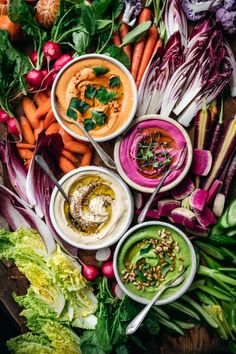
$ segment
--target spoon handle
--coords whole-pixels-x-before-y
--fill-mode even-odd
[[[36,155],[35,158],[36,163],[40,166],[43,170],[51,179],[57,187],[58,189],[61,193],[67,202],[69,203],[69,199],[68,197],[55,177],[51,171],[49,167],[44,158],[40,155]]]
[[[160,181],[153,192],[148,200],[139,216],[137,221],[138,223],[139,224],[143,222],[150,207],[157,193],[158,193],[162,186],[167,176],[169,175],[170,171],[166,171],[163,175]]]
[[[139,327],[145,318],[151,308],[155,303],[157,300],[166,289],[168,287],[164,286],[156,293],[156,294],[153,298],[143,309],[129,324],[126,329],[126,334],[129,335],[134,333]]]
[[[100,146],[91,136],[86,130],[80,122],[77,121],[73,123],[76,124],[83,132],[98,154],[106,166],[112,168],[112,169],[116,169],[117,168],[115,163],[111,157],[106,153],[104,149],[100,147]]]

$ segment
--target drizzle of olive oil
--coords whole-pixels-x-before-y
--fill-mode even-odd
[[[90,201],[98,196],[108,196],[115,200],[116,196],[114,191],[111,186],[111,182],[103,179],[98,176],[89,175],[89,176],[84,177],[73,183],[69,190],[68,195],[69,197],[73,196],[74,192],[82,187],[95,182],[99,182],[98,186],[91,191],[85,198],[83,202],[82,208],[82,212],[86,214],[89,210],[89,205]],[[64,204],[64,211],[67,221],[69,225],[74,231],[82,233],[85,236],[90,236],[95,234],[102,230],[106,225],[108,225],[112,217],[112,205],[108,203],[108,204],[104,206],[106,210],[108,216],[105,222],[98,226],[93,227],[89,229],[85,228],[84,225],[80,224],[71,216],[68,203],[66,201]]]

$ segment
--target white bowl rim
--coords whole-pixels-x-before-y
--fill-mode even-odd
[[[79,61],[91,58],[97,58],[106,60],[112,63],[120,68],[125,74],[130,81],[133,92],[134,100],[133,108],[129,118],[125,124],[116,132],[105,137],[97,138],[93,139],[98,142],[102,142],[114,139],[122,133],[128,128],[135,116],[137,110],[138,104],[138,94],[136,85],[132,75],[128,69],[120,62],[114,58],[103,54],[90,53],[92,54],[86,54],[75,58],[66,64],[58,73],[53,83],[51,93],[51,104],[53,113],[58,122],[63,129],[77,140],[88,141],[86,137],[80,135],[74,132],[66,126],[57,111],[56,106],[55,92],[58,82],[62,75],[70,66]]]
[[[131,180],[127,175],[123,169],[120,162],[120,157],[119,153],[120,145],[122,141],[124,136],[133,126],[142,121],[155,119],[167,121],[176,126],[180,131],[183,135],[187,144],[188,150],[188,159],[186,164],[181,174],[175,180],[168,184],[164,186],[160,189],[160,192],[168,191],[178,185],[186,176],[190,168],[192,162],[193,152],[192,144],[189,136],[187,132],[177,121],[172,118],[163,116],[158,114],[150,114],[142,116],[135,119],[125,132],[119,137],[116,140],[114,148],[114,159],[120,176],[124,179],[127,184],[136,190],[146,193],[152,193],[155,188],[151,188],[142,186]]]
[[[149,221],[141,224],[138,224],[129,229],[122,237],[119,241],[117,245],[114,253],[113,262],[113,266],[116,280],[118,284],[124,292],[126,294],[131,298],[136,301],[143,304],[147,304],[151,301],[148,299],[146,299],[134,294],[126,288],[120,278],[117,265],[118,255],[121,247],[126,239],[135,231],[141,228],[153,225],[167,227],[172,229],[178,233],[186,242],[189,248],[191,257],[191,269],[188,278],[183,287],[181,287],[179,291],[172,295],[166,298],[157,301],[154,305],[162,305],[167,304],[174,301],[183,295],[187,291],[194,279],[196,272],[196,256],[193,245],[187,236],[178,228],[171,224],[165,222],[157,221]]]
[[[132,195],[128,187],[121,177],[112,171],[104,167],[92,165],[88,166],[80,167],[71,171],[66,174],[59,180],[59,184],[63,184],[66,180],[73,176],[82,172],[96,171],[105,173],[113,177],[123,188],[127,196],[128,200],[128,207],[129,217],[127,218],[127,222],[121,233],[115,238],[109,241],[105,242],[98,246],[90,245],[85,245],[75,242],[65,235],[57,224],[54,211],[55,198],[59,192],[56,186],[54,188],[51,196],[49,210],[51,220],[54,228],[61,238],[69,244],[79,249],[90,250],[96,250],[110,246],[117,242],[128,229],[133,219],[134,209],[134,204],[133,200]]]

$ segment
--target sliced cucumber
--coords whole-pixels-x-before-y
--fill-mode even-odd
[[[212,243],[216,245],[236,245],[236,239],[224,235],[220,235],[212,234],[210,236],[209,234],[208,240]]]
[[[236,226],[236,199],[233,201],[232,202],[228,208],[227,218],[227,222],[229,226],[229,227],[233,227]]]
[[[224,211],[223,215],[220,218],[218,224],[219,228],[224,229],[226,229],[230,227],[228,221],[228,216],[229,208],[228,208]]]

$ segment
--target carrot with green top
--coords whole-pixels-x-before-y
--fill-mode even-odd
[[[121,45],[121,40],[119,32],[119,30],[115,31],[117,32],[114,32],[112,36],[113,42],[114,45],[119,46]]]
[[[157,27],[153,25],[148,31],[147,38],[144,50],[137,77],[136,82],[137,87],[139,87],[142,77],[147,66],[152,56],[157,40],[158,35],[158,31]]]
[[[119,29],[119,34],[120,32],[121,41],[129,32],[129,27],[126,23],[122,23]],[[123,49],[125,53],[126,53],[130,60],[131,62],[132,56],[131,44],[129,44],[125,46],[124,45]]]
[[[133,52],[131,68],[131,73],[133,76],[133,77],[135,81],[138,74],[140,63],[142,58],[146,40],[146,36],[144,36],[141,40],[136,43],[135,43]],[[145,21],[151,20],[152,14],[150,9],[148,8],[144,8],[141,12],[139,16],[138,24],[140,24]]]

